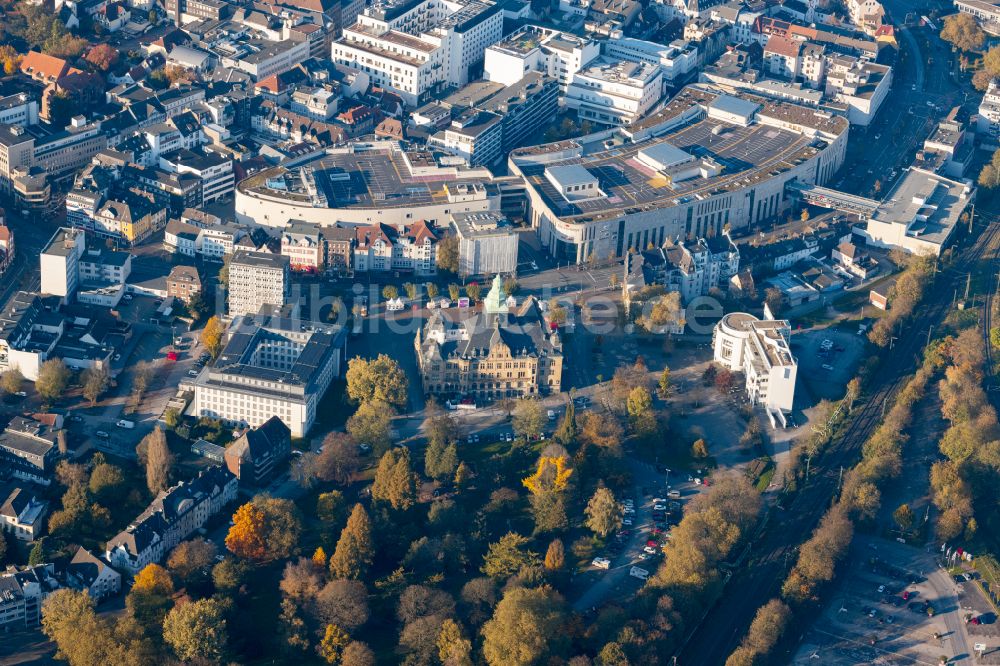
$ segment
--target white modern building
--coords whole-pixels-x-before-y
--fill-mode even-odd
[[[564,93],[577,72],[600,55],[600,44],[594,40],[551,29],[533,25],[525,25],[485,51],[484,78],[507,85],[514,84],[530,71],[543,72],[556,79]]]
[[[288,256],[241,250],[234,253],[229,265],[228,299],[229,315],[234,318],[244,315],[256,315],[263,306],[273,306],[279,308],[286,304],[290,293],[290,261]]]
[[[463,85],[469,81],[471,68],[482,59],[486,48],[501,39],[504,13],[500,4],[482,0],[400,0],[369,6],[359,15],[355,24],[344,28],[342,37],[332,44],[331,53],[334,62],[357,68],[367,73],[374,84],[395,92],[412,108],[425,101],[428,94],[444,84]]]
[[[507,218],[502,213],[495,211],[477,213],[461,213],[452,215],[451,225],[459,239],[459,273],[464,276],[516,273],[518,254],[518,235]]]
[[[976,130],[982,141],[994,146],[1000,143],[1000,87],[995,79],[990,82],[987,90],[979,106]]]
[[[716,326],[713,332],[714,360],[730,372],[744,372],[746,392],[751,404],[760,404],[773,412],[786,413],[793,409],[797,363],[789,348],[790,324],[784,320],[760,320],[751,314],[734,312],[724,316]]]
[[[227,332],[227,341],[219,357],[192,382],[194,389],[192,412],[195,416],[221,419],[231,426],[257,427],[277,415],[289,428],[293,437],[304,437],[316,419],[319,404],[331,381],[343,371],[345,330],[339,326],[303,327],[299,321],[272,317],[244,317],[235,320]]]
[[[58,296],[65,302],[76,300],[89,304],[112,306],[117,305],[125,290],[126,281],[131,271],[131,255],[125,252],[108,250],[97,244],[88,247],[86,233],[83,229],[59,228],[40,253],[41,293]]]
[[[527,188],[532,223],[544,247],[557,259],[582,263],[593,257],[622,256],[627,250],[661,246],[668,239],[708,237],[721,234],[726,225],[735,230],[783,214],[792,203],[785,186],[792,181],[825,185],[843,164],[849,128],[848,119],[797,105],[728,95],[697,84],[686,87],[660,110],[627,127],[610,132],[610,137],[622,144],[611,151],[597,147],[610,139],[607,131],[596,136],[514,150],[508,161],[511,173],[521,177]],[[567,167],[578,184],[561,187]],[[593,197],[585,190],[569,190],[569,186],[593,188]]]
[[[697,68],[699,55],[697,46],[683,40],[675,40],[668,45],[627,37],[607,40],[602,44],[603,55],[613,59],[647,63],[658,66],[662,72],[664,85],[672,85],[689,77]]]
[[[574,74],[567,89],[564,101],[567,108],[576,109],[579,120],[588,120],[601,125],[628,125],[640,119],[662,98],[664,90],[662,69],[657,65],[644,62],[613,60],[602,57],[592,61],[581,70]]]
[[[929,171],[911,167],[898,181],[867,222],[863,234],[869,244],[880,247],[900,249],[912,254],[939,256],[949,243],[962,215],[974,200],[975,188],[968,182],[953,180]]]

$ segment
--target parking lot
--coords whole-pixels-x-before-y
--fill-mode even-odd
[[[971,582],[958,583],[954,577],[938,567],[932,552],[879,538],[858,536],[852,546],[850,558],[821,617],[805,635],[792,664],[938,664],[941,656],[948,657],[948,664],[1000,663],[995,616],[977,609],[982,603]],[[972,653],[976,642],[986,643],[985,657],[980,662]],[[969,623],[971,617],[981,618],[978,628]]]
[[[805,386],[808,392],[809,406],[822,398],[839,399],[843,394],[845,385],[855,376],[857,368],[862,360],[866,341],[864,335],[857,335],[856,330],[852,331],[835,328],[816,329],[794,333],[791,340],[791,349],[799,361],[798,377],[800,386]]]

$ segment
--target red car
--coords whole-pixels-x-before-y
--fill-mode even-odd
[[[176,361],[178,360],[178,356],[176,351],[168,351],[166,356],[167,360],[172,361]]]
[[[651,539],[646,541],[646,546],[654,547],[656,547],[659,545],[657,541]]]

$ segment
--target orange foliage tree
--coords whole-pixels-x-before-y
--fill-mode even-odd
[[[265,535],[265,513],[252,503],[246,503],[237,510],[233,518],[234,523],[230,528],[225,541],[227,548],[237,556],[246,559],[260,561],[266,559],[268,551]]]

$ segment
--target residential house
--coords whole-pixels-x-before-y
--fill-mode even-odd
[[[278,416],[273,416],[260,426],[248,430],[225,450],[225,462],[228,469],[243,483],[254,485],[262,485],[273,475],[274,469],[289,457],[291,431]]]
[[[167,294],[169,298],[175,298],[187,304],[193,296],[201,291],[202,287],[201,281],[197,270],[194,266],[176,265],[171,270],[167,278]]]
[[[19,484],[8,484],[0,493],[0,499],[4,500],[0,508],[0,529],[18,539],[24,541],[33,541],[40,535],[43,528],[43,522],[48,510],[48,502],[38,496],[28,488]]]
[[[204,525],[206,521],[236,499],[238,481],[235,476],[222,466],[215,466],[202,471],[191,481],[181,482],[165,491],[161,491],[145,511],[141,514],[123,531],[107,542],[105,558],[114,567],[134,575],[149,564],[158,562],[179,543]]]
[[[431,275],[436,273],[436,251],[437,237],[429,224],[422,220],[411,224],[396,226],[381,224],[357,227],[353,259],[354,270],[361,272],[383,272],[394,271],[411,272],[417,275]]]
[[[65,569],[64,575],[68,587],[88,592],[89,596],[98,602],[121,593],[121,574],[100,557],[96,556],[81,546]]]

